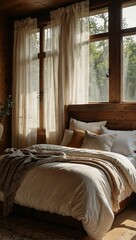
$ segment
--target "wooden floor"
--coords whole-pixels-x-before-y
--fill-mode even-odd
[[[35,218],[26,218],[26,217],[16,213],[7,218],[7,224],[6,226],[10,226],[11,227],[9,228],[14,230],[14,226],[19,226],[15,228],[17,232],[19,228],[19,234],[21,228],[21,232],[23,235],[23,228],[26,236],[28,225],[29,227],[29,234],[32,229],[32,236],[37,231],[45,237],[47,234],[49,237],[45,239],[48,239],[54,240],[59,239],[64,240],[68,239],[75,240],[94,240],[89,237],[86,236],[85,232],[81,231],[81,228],[76,229],[72,227],[72,228],[64,225],[56,224],[52,224],[51,222],[44,224],[46,223],[42,220],[37,221],[37,215],[35,220]],[[116,216],[113,225],[111,229],[102,240],[136,240],[136,200],[135,202]],[[35,227],[35,223],[36,225],[36,230]],[[27,239],[25,238],[20,238],[23,239]],[[60,236],[60,238],[56,237]],[[39,239],[43,239],[45,238],[41,238]],[[36,239],[38,238],[33,238]]]
[[[111,230],[109,231],[103,239],[104,240],[136,240],[136,201],[133,205],[123,211],[118,215],[116,217]],[[87,237],[86,237],[82,240],[92,240],[91,238]]]

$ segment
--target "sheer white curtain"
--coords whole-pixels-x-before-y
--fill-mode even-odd
[[[45,49],[46,53],[45,66],[44,98],[44,125],[46,132],[47,143],[60,143],[63,133],[65,126],[65,121],[64,117],[65,105],[76,103],[88,103],[89,77],[89,18],[88,20],[89,12],[89,2],[85,1],[51,12],[51,23],[46,30],[45,35]]]
[[[13,66],[13,99],[14,103],[12,125],[12,145],[15,147],[23,147],[31,145],[36,143],[37,139],[37,128],[39,125],[39,119],[38,121],[39,113],[39,106],[37,94],[39,91],[39,78],[38,73],[39,75],[38,56],[38,48],[36,43],[37,39],[37,20],[29,18],[21,21],[16,21],[14,25],[14,43]]]

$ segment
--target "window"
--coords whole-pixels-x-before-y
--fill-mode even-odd
[[[39,90],[39,60],[37,56],[39,52],[39,48],[40,44],[39,39],[39,31],[37,31],[37,33],[32,34],[32,40],[31,44],[32,50],[32,63],[30,66],[31,76],[31,80],[29,84],[30,84],[30,92],[31,90],[30,96],[28,102],[29,102],[29,106],[34,106],[35,110],[35,112],[33,108],[34,107],[30,107],[29,116],[29,124],[33,129],[37,128],[37,125],[39,125],[39,119],[37,115],[39,110],[38,94]],[[20,123],[22,120],[22,118],[20,118]],[[29,62],[28,65],[29,67]],[[22,95],[23,97],[23,94]],[[21,96],[20,97],[21,99]]]
[[[108,102],[109,100],[109,80],[108,76],[109,66],[109,44],[108,23],[108,10],[106,9],[102,9],[98,11],[100,12],[93,12],[90,17],[90,38],[89,53],[90,65],[89,74],[90,78],[89,89],[89,101],[92,102]]]
[[[123,35],[122,38],[122,101],[131,102],[132,102],[136,101],[136,13],[135,15],[136,9],[136,5],[124,4],[122,6],[122,30],[123,28],[122,35]]]
[[[57,43],[55,42],[56,43],[52,45],[52,41],[50,40],[55,39],[55,40],[57,39],[53,37],[54,30],[53,32],[50,28],[45,28],[44,31],[44,49],[45,53],[44,64],[44,85],[43,83],[44,89],[44,102],[49,102],[49,98],[52,103],[52,104],[44,106],[44,112],[46,112],[46,114],[45,115],[49,117],[45,120],[46,124],[48,120],[48,125],[52,122],[51,130],[53,135],[53,131],[54,133],[56,128],[55,115],[55,101],[56,101],[54,93],[55,89],[55,83],[57,86],[57,81],[54,83],[56,76],[54,76],[54,69],[56,66],[55,72],[57,76],[57,74],[58,69],[57,68],[58,64],[58,60]],[[56,29],[56,30],[55,34],[57,32],[57,28]],[[51,117],[52,121],[50,121],[50,119]]]
[[[136,27],[136,13],[135,15],[136,11],[136,5],[132,5],[129,3],[125,3],[127,4],[123,4],[122,9],[122,28],[125,29]]]
[[[118,1],[113,0],[105,2],[102,6],[98,6],[97,3],[93,3],[93,6],[90,6],[90,14],[89,18],[90,22],[89,55],[89,74],[90,78],[89,87],[89,103],[96,102],[96,103],[103,102],[136,102],[136,13],[136,1],[124,1],[122,0]],[[48,58],[52,58],[55,62],[55,57],[57,53],[57,50],[52,50],[48,43],[48,38],[50,38],[50,29],[45,28],[42,26],[41,28],[43,40],[39,42],[45,43],[46,38],[46,44],[43,48],[41,55],[43,60],[42,69],[43,73],[39,79],[47,78],[47,72]],[[40,85],[43,87],[43,84]]]

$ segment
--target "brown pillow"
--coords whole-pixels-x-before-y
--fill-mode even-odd
[[[74,129],[72,137],[70,141],[67,145],[69,147],[80,148],[83,142],[85,134],[85,131],[76,129]]]

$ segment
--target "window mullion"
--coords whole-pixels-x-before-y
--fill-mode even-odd
[[[121,66],[120,58],[121,54],[120,32],[121,26],[121,12],[120,3],[118,2],[113,2],[109,7],[109,62],[110,74],[111,72],[109,79],[109,102],[120,102],[121,100],[121,85],[120,81],[121,77],[121,70],[120,72]]]
[[[39,55],[40,59],[40,93],[42,93],[44,88],[44,53],[43,55],[44,51],[44,29],[42,26],[40,29],[40,55],[39,53],[40,57]],[[40,123],[40,128],[43,129],[43,95],[40,94],[40,117],[39,115]]]
[[[45,131],[44,126],[44,117],[43,119],[44,113],[44,103],[43,101],[44,97],[43,99],[44,89],[44,60],[45,56],[44,47],[44,27],[40,27],[40,52],[38,56],[39,58],[39,66],[40,70],[39,75],[40,75],[39,82],[39,87],[40,91],[39,95],[40,99],[39,104],[40,104],[39,109],[39,127],[37,135],[37,143],[45,143],[46,141]]]
[[[107,33],[100,33],[102,34],[90,35],[90,42],[99,41],[103,40],[108,39],[109,34]]]

